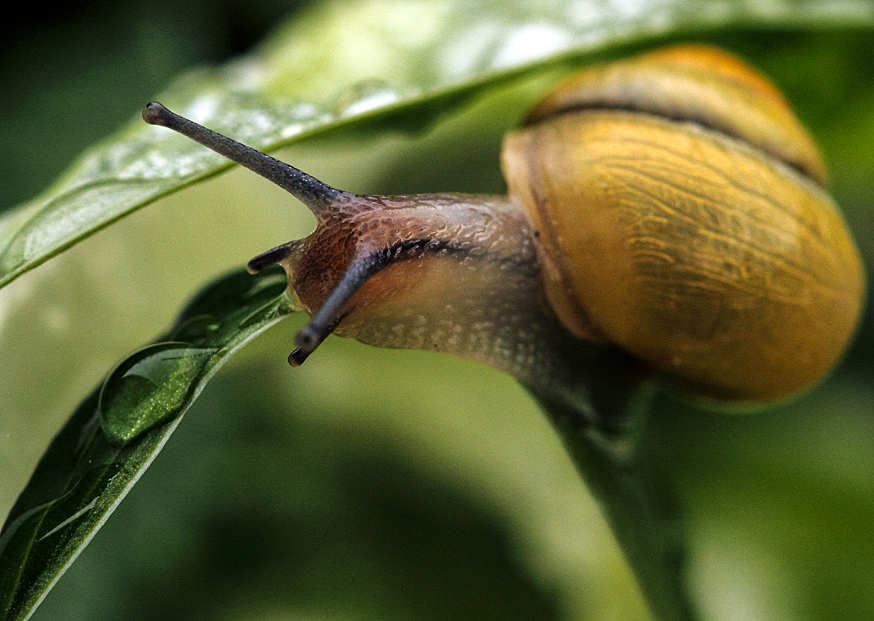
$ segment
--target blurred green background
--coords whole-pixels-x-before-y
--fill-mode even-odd
[[[0,135],[4,139],[0,156],[0,210],[33,197],[55,179],[83,149],[113,131],[147,100],[168,85],[181,71],[200,65],[217,64],[251,49],[278,21],[305,6],[304,0],[271,0],[198,2],[191,0],[157,0],[149,2],[112,2],[108,0],[72,0],[48,9],[43,5],[25,3],[1,21],[0,32],[5,51],[0,57],[0,104],[5,112],[0,117]]]
[[[472,364],[418,352],[381,351],[333,338],[302,368],[291,370],[285,362],[299,319],[290,319],[257,340],[218,374],[149,471],[38,610],[35,619],[646,619],[647,612],[608,530],[542,414],[512,379]],[[689,582],[707,619],[874,619],[874,326],[869,313],[855,345],[831,380],[796,401],[755,415],[725,415],[659,394],[644,446],[680,499],[693,543]],[[269,247],[307,233],[309,220],[279,192],[245,172],[236,170],[149,207],[15,282],[0,294],[0,513],[5,514],[52,435],[79,401],[116,361],[163,330],[186,297],[200,284]],[[84,147],[114,130],[185,68],[217,63],[248,50],[298,3],[169,3],[69,3],[64,13],[27,15],[4,26],[9,52],[2,56],[0,206],[9,207],[43,189]],[[874,39],[869,31],[825,30],[817,33],[723,32],[687,37],[717,43],[746,56],[776,79],[820,140],[832,169],[833,186],[872,272],[874,241]],[[509,100],[530,97],[531,83],[496,92],[423,135],[345,135],[288,148],[281,157],[346,189],[365,192],[503,191],[497,164],[500,134],[514,119],[495,118]]]

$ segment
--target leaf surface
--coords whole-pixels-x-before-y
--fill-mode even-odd
[[[186,411],[215,372],[244,344],[293,310],[283,292],[287,283],[283,273],[272,270],[257,276],[234,272],[206,288],[181,314],[175,327],[158,342],[139,350],[115,368],[101,386],[84,401],[52,442],[8,517],[0,535],[0,620],[25,619],[89,542],[156,457]]]
[[[471,5],[463,2],[426,2],[361,0],[354,3],[328,3],[317,7],[302,19],[287,23],[257,52],[221,68],[190,73],[159,97],[166,105],[196,121],[259,149],[269,150],[322,133],[346,131],[363,123],[383,122],[382,129],[420,128],[484,91],[525,72],[534,71],[575,55],[673,33],[732,27],[786,27],[869,24],[874,20],[874,2],[859,0],[854,2],[799,0],[793,2],[672,0],[649,3],[613,3],[593,1],[530,3],[518,0]],[[87,151],[51,189],[0,218],[0,287],[96,232],[157,199],[228,168],[229,162],[189,141],[145,125],[137,117],[111,137]]]

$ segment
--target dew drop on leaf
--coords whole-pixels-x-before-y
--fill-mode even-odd
[[[102,430],[115,443],[126,444],[160,423],[170,420],[181,412],[191,388],[199,375],[205,372],[209,361],[217,352],[217,348],[197,348],[185,343],[166,342],[149,346],[132,355],[112,371],[100,391],[98,408]]]

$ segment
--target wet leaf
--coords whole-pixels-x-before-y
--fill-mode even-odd
[[[306,17],[283,26],[258,52],[222,68],[190,74],[160,96],[164,103],[180,113],[264,151],[321,133],[343,131],[364,123],[383,122],[383,129],[421,127],[497,84],[574,55],[671,33],[739,27],[870,24],[874,18],[872,2],[814,1],[766,2],[663,0],[656,3],[553,2],[533,4],[517,0],[472,6],[462,2],[426,2],[361,0],[355,3],[327,3],[310,12]],[[85,153],[50,190],[0,219],[0,287],[97,231],[157,199],[228,168],[230,163],[179,137],[144,125],[137,117],[115,135]]]
[[[123,361],[83,403],[53,441],[7,519],[0,537],[0,620],[25,619],[84,548],[159,453],[183,415],[211,377],[240,347],[293,310],[283,292],[287,283],[284,274],[272,270],[257,277],[235,272],[208,287],[182,312],[175,327],[160,342],[142,349]]]

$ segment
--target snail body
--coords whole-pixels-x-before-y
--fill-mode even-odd
[[[145,121],[175,129],[278,183],[306,204],[319,221],[314,234],[271,250],[249,262],[253,272],[278,262],[288,271],[290,293],[313,318],[299,333],[291,364],[300,364],[331,331],[377,345],[442,351],[502,368],[550,399],[570,398],[591,350],[612,352],[702,394],[727,401],[764,401],[796,394],[825,376],[843,353],[858,323],[864,296],[864,276],[859,255],[839,210],[824,190],[825,168],[814,144],[779,93],[765,79],[734,57],[709,48],[687,46],[667,49],[583,72],[547,96],[532,112],[525,127],[506,136],[502,156],[508,196],[423,195],[396,197],[359,196],[329,187],[302,172],[149,103],[143,113]]]

